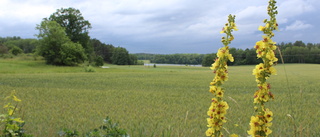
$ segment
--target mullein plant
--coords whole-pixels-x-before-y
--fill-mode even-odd
[[[5,100],[9,100],[9,103],[3,107],[8,112],[5,114],[0,114],[0,124],[4,123],[4,128],[0,134],[0,136],[26,136],[26,134],[24,134],[24,130],[22,128],[23,124],[24,126],[24,121],[21,120],[21,118],[15,118],[14,115],[17,110],[18,110],[17,105],[18,102],[21,102],[21,100],[17,98],[14,91],[13,91],[10,96],[6,97]],[[0,130],[1,132],[1,128]]]
[[[270,89],[271,87],[269,83],[267,83],[267,79],[272,75],[276,75],[276,69],[273,67],[278,60],[275,56],[276,44],[271,38],[274,37],[273,31],[278,29],[278,25],[276,19],[276,15],[278,14],[277,10],[276,1],[274,0],[270,0],[267,8],[270,19],[268,20],[266,19],[264,20],[265,26],[259,26],[259,30],[266,34],[262,36],[263,40],[256,42],[256,45],[253,47],[256,49],[257,57],[262,59],[263,63],[258,64],[253,70],[253,76],[254,74],[256,79],[258,90],[254,94],[254,102],[255,116],[252,116],[250,122],[250,130],[246,132],[253,137],[264,137],[269,135],[273,132],[270,128],[272,125],[273,114],[271,110],[265,107],[265,103],[267,103],[270,99],[274,99],[274,95],[271,93]]]
[[[226,35],[224,38],[223,36],[221,41],[224,45],[224,47],[220,48],[217,53],[217,57],[212,65],[211,69],[212,69],[215,76],[213,80],[210,84],[211,85],[209,90],[214,96],[214,98],[212,98],[211,105],[208,110],[206,114],[210,117],[206,119],[208,123],[208,128],[206,132],[206,136],[217,137],[223,136],[222,132],[221,131],[224,122],[225,124],[226,122],[226,117],[225,119],[226,112],[229,107],[226,101],[223,100],[223,98],[225,90],[222,86],[223,83],[228,80],[227,62],[229,61],[233,62],[234,60],[233,56],[229,52],[229,46],[228,46],[234,38],[232,34],[233,30],[237,30],[237,28],[235,22],[235,16],[233,15],[229,15],[228,17],[228,21],[225,25],[220,33],[225,33]]]

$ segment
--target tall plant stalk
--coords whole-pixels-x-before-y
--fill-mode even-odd
[[[278,29],[278,25],[276,19],[276,15],[278,14],[277,10],[276,1],[274,0],[270,0],[267,8],[270,19],[264,19],[265,26],[259,26],[259,30],[266,34],[262,36],[263,40],[256,42],[256,45],[253,47],[256,49],[257,57],[262,59],[263,63],[258,64],[253,70],[253,75],[255,75],[256,80],[258,88],[254,94],[255,116],[251,116],[250,124],[250,130],[246,132],[253,137],[264,137],[269,135],[273,132],[270,128],[272,125],[273,113],[270,109],[265,107],[265,105],[269,100],[274,98],[274,96],[270,90],[271,86],[270,83],[267,83],[267,79],[272,75],[276,75],[276,69],[273,67],[278,60],[275,56],[276,42],[273,42],[271,38],[274,37],[273,31]]]
[[[229,46],[228,46],[234,38],[232,34],[233,30],[237,30],[237,28],[235,22],[235,16],[233,15],[229,15],[228,17],[228,21],[225,25],[220,33],[225,33],[226,35],[227,36],[221,38],[223,39],[221,40],[224,45],[224,47],[220,48],[217,53],[217,57],[212,65],[211,69],[212,69],[215,75],[214,79],[213,80],[210,84],[210,89],[209,91],[213,94],[214,98],[212,98],[211,102],[211,106],[210,106],[208,111],[207,112],[207,116],[208,114],[209,118],[207,118],[208,126],[206,133],[207,136],[215,137],[219,137],[224,135],[221,131],[224,122],[225,124],[226,122],[226,117],[225,119],[226,112],[229,107],[226,101],[223,100],[223,98],[225,90],[222,86],[223,83],[228,80],[227,62],[229,61],[233,62],[234,60],[233,56],[229,52]]]

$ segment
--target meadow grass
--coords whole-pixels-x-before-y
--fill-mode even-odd
[[[83,67],[62,67],[45,65],[42,60],[0,59],[0,102],[4,105],[4,98],[13,90],[17,91],[17,96],[23,101],[20,105],[20,114],[26,122],[25,128],[27,132],[36,136],[58,136],[57,132],[64,128],[75,129],[83,133],[100,126],[104,117],[109,116],[123,128],[125,128],[132,137],[141,136],[172,136],[203,137],[207,128],[206,115],[212,96],[209,91],[209,84],[214,75],[210,69],[206,67],[174,66],[157,66],[157,68],[142,66],[124,66],[108,65],[110,69],[97,68],[95,73],[86,73]],[[320,112],[319,73],[320,65],[310,64],[289,64],[287,65],[277,65],[278,75],[272,77],[269,82],[272,86],[271,90],[275,95],[275,99],[266,105],[274,112],[274,117],[271,136],[315,136],[320,134]],[[236,133],[246,137],[249,128],[250,116],[254,113],[253,104],[253,94],[256,89],[255,77],[251,74],[254,66],[231,66],[229,70],[229,80],[223,85],[226,89],[225,98],[230,107],[227,114],[227,120],[225,134]],[[289,117],[288,114],[294,117]]]

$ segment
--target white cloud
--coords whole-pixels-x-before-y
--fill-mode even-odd
[[[315,6],[316,4],[314,3],[318,3],[318,0],[314,1],[315,0],[286,0],[278,5],[278,10],[279,14],[276,16],[279,18],[278,21],[279,24],[286,23],[288,22],[289,18],[294,18],[297,16],[308,13],[309,12],[315,12],[316,10]]]
[[[177,48],[169,50],[173,52],[180,52],[182,45],[186,46],[199,45],[203,44],[203,47],[211,47],[211,45],[221,45],[220,40],[222,34],[218,33],[227,21],[228,14],[236,14],[236,21],[239,31],[234,32],[235,37],[235,43],[240,40],[239,45],[252,45],[249,40],[260,38],[260,34],[257,29],[259,25],[263,25],[263,19],[269,18],[266,11],[267,5],[267,1],[255,0],[237,1],[239,0],[220,1],[212,0],[171,0],[167,1],[161,0],[65,0],[61,1],[57,0],[0,0],[0,36],[22,36],[29,37],[33,36],[35,25],[40,23],[42,18],[49,17],[56,9],[72,7],[79,9],[86,20],[89,20],[93,27],[89,35],[93,38],[97,38],[103,42],[118,45],[130,45],[131,49],[136,51],[129,52],[139,52],[139,50],[151,45],[150,50],[162,48],[164,42],[167,47]],[[320,11],[316,7],[320,6],[319,0],[284,0],[277,3],[279,14],[277,17],[280,29],[286,31],[279,31],[280,35],[286,33],[290,33],[289,30],[301,30],[310,28],[316,25],[320,18],[312,18],[311,15],[315,16]],[[312,29],[314,36],[320,32]],[[311,32],[307,34],[306,33],[300,37],[307,37]],[[201,52],[202,47],[194,47]],[[315,21],[312,22],[307,18],[311,18]],[[206,48],[202,50],[206,53]],[[159,51],[149,51],[153,53]]]
[[[279,16],[282,18],[287,17],[291,17],[302,14],[308,12],[315,11],[316,8],[314,6],[316,5],[314,5],[307,0],[287,0],[283,2],[278,6]]]
[[[285,30],[292,31],[298,30],[302,30],[307,29],[313,27],[312,25],[303,23],[302,21],[296,20],[295,22],[288,26],[287,25]]]

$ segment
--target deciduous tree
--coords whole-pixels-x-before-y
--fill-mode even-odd
[[[90,55],[91,52],[93,52],[93,48],[92,47],[89,43],[90,38],[88,34],[89,29],[91,29],[91,25],[89,21],[84,19],[84,18],[81,13],[80,10],[70,7],[69,8],[65,8],[57,9],[57,11],[50,16],[48,20],[52,21],[56,21],[61,26],[65,29],[66,34],[72,42],[76,43],[79,42],[85,50],[86,52],[86,54]]]
[[[45,59],[48,64],[59,65],[75,65],[82,62],[87,59],[84,53],[84,50],[80,44],[72,42],[66,35],[64,28],[60,26],[57,22],[53,21],[43,20],[40,25],[36,25],[38,26],[35,28],[39,30],[39,34],[37,35],[40,40],[40,44],[37,48],[37,53],[45,58]]]

